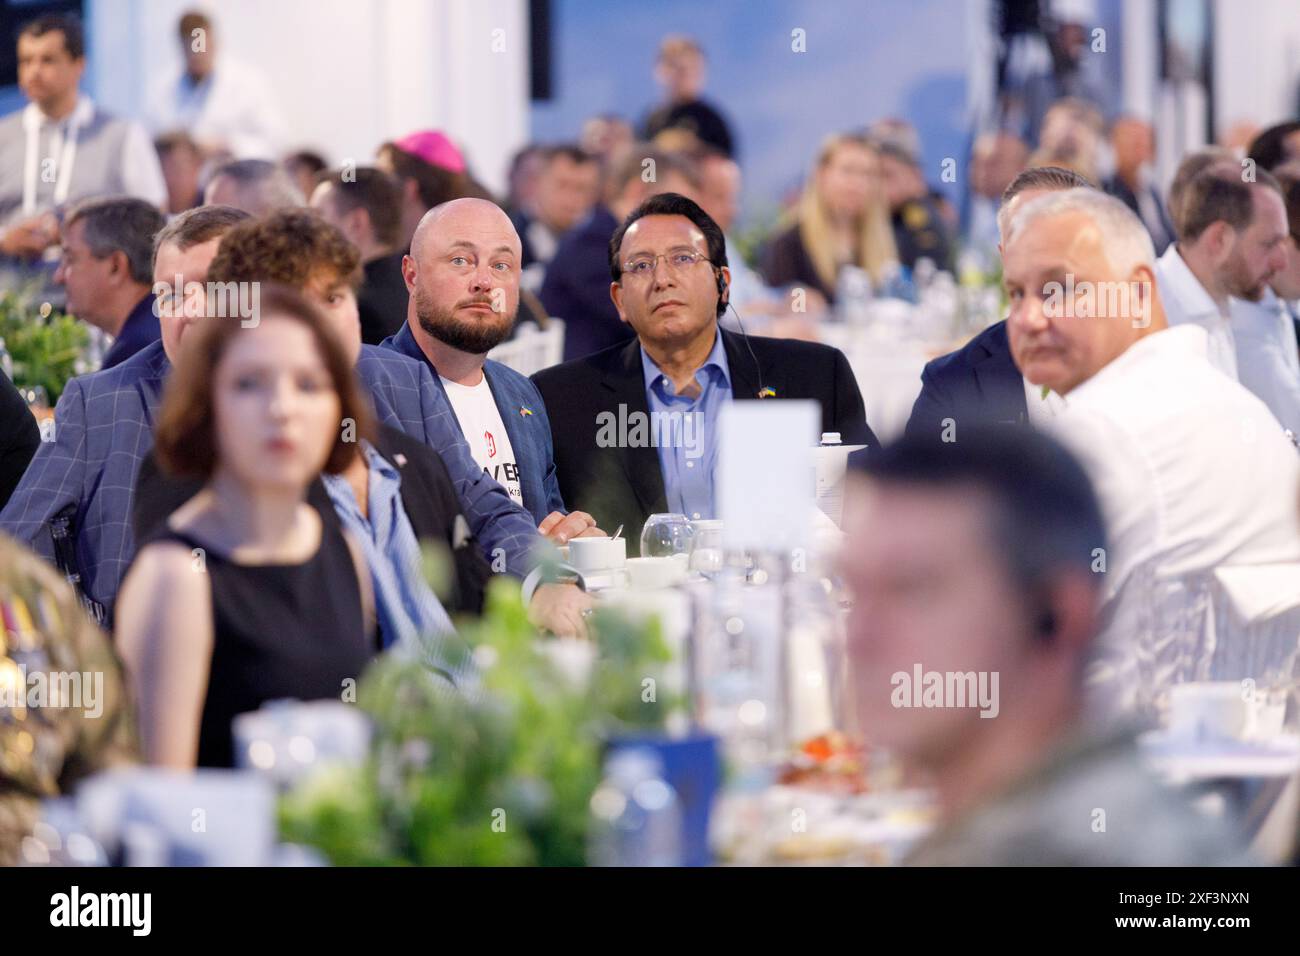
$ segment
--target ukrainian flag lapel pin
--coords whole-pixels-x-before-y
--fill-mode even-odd
[[[765,386],[759,391],[758,396],[761,399],[777,396],[776,390],[769,386]]]
[[[526,406],[521,406],[519,410],[521,417],[529,417],[534,414],[532,410]]]

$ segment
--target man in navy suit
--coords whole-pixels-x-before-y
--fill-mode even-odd
[[[382,345],[427,365],[437,388],[445,395],[475,459],[487,475],[501,484],[516,503],[530,512],[543,534],[560,528],[565,539],[581,533],[601,533],[589,515],[578,511],[567,517],[556,474],[549,419],[539,391],[528,378],[503,364],[486,359],[487,353],[509,335],[517,314],[522,260],[521,241],[509,217],[496,204],[472,197],[441,204],[425,215],[414,233],[410,253],[402,263],[410,295],[405,325]]]
[[[131,524],[133,492],[141,464],[152,448],[152,430],[164,383],[180,350],[185,330],[194,320],[193,302],[186,297],[160,309],[164,336],[118,367],[71,380],[56,409],[55,441],[44,444],[0,517],[0,527],[66,569],[77,569],[81,588],[93,612],[102,620],[110,618],[118,587],[136,549]],[[497,483],[487,480],[473,460],[444,398],[439,394],[427,369],[407,358],[373,346],[361,346],[355,370],[373,398],[378,421],[396,428],[436,449],[446,462],[470,528],[497,569],[523,577],[533,570],[538,536],[529,515],[514,505]],[[167,245],[161,242],[155,268],[160,285],[170,286],[180,274],[186,288],[204,282],[219,245],[209,239],[163,261]],[[355,297],[347,280],[359,260],[340,235],[338,242],[352,253],[351,267],[340,277],[320,268],[305,285],[305,294],[329,313],[346,313],[357,326]],[[272,216],[307,217],[300,230],[306,242],[319,218],[305,211],[283,211]],[[291,256],[302,251],[291,243],[285,246]],[[204,207],[189,214],[211,213],[215,207]],[[227,221],[221,234],[237,224]]]
[[[989,425],[1030,425],[1053,413],[1057,398],[1027,384],[1011,357],[1005,321],[999,321],[980,333],[960,349],[930,361],[922,372],[922,388],[915,403],[905,431],[909,434],[953,441],[962,423]],[[1000,234],[1018,207],[1044,193],[1094,185],[1072,171],[1058,167],[1034,167],[1021,172],[1005,189],[998,214]]]
[[[620,222],[644,200],[659,193],[672,192],[692,196],[699,190],[698,172],[693,162],[678,154],[666,152],[640,143],[610,172],[605,187],[604,201],[596,205],[588,216],[563,237],[549,265],[538,295],[548,314],[565,321],[564,358],[569,361],[633,339],[631,328],[621,321],[609,295],[608,262],[609,243]]]
[[[82,201],[69,212],[64,223],[60,262],[53,279],[66,290],[68,312],[114,337],[101,365],[104,370],[118,365],[160,337],[159,321],[153,310],[154,298],[150,288],[153,239],[165,223],[158,209],[142,199],[126,197],[102,197]]]

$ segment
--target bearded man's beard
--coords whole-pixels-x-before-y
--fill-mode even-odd
[[[422,290],[417,289],[415,295],[417,318],[422,329],[431,336],[459,351],[471,354],[485,354],[510,336],[515,323],[516,315],[500,312],[478,313],[476,318],[458,318],[453,310],[439,307],[429,300]]]
[[[1228,280],[1225,284],[1230,295],[1251,302],[1259,302],[1263,297],[1267,284],[1267,279],[1254,282],[1248,266],[1241,258],[1236,258],[1228,264]]]

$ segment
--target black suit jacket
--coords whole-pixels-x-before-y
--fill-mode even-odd
[[[408,294],[402,273],[402,263],[405,252],[397,252],[371,261],[364,266],[364,281],[357,293],[357,300],[363,343],[377,345],[405,325],[408,303]]]
[[[715,147],[731,158],[736,158],[735,142],[728,124],[723,115],[707,101],[698,99],[684,103],[662,105],[653,111],[642,124],[642,140],[649,143],[661,132],[668,129],[680,128],[692,132],[701,143]]]
[[[836,289],[823,283],[809,253],[803,243],[798,222],[787,227],[770,240],[762,252],[760,270],[767,284],[773,286],[800,285],[815,289],[830,303],[834,305]]]
[[[531,218],[522,210],[516,210],[510,214],[510,218],[520,239],[522,254],[520,268],[526,269],[539,261],[528,235],[528,231],[531,225]]]
[[[1170,243],[1174,241],[1174,229],[1163,200],[1158,190],[1150,186],[1150,192],[1157,213],[1158,221],[1154,223],[1145,221],[1137,197],[1129,186],[1117,176],[1112,176],[1103,185],[1104,191],[1124,202],[1143,222],[1151,236],[1157,256],[1162,255]]]
[[[657,449],[648,443],[641,447],[600,447],[597,442],[599,414],[608,411],[618,418],[620,404],[629,412],[649,414],[639,340],[537,372],[533,377],[543,397],[550,420],[560,491],[570,508],[591,513],[601,528],[611,533],[621,524],[633,552],[648,515],[669,510]],[[877,444],[866,420],[861,392],[846,357],[836,349],[814,343],[758,337],[745,338],[721,329],[735,400],[757,399],[760,388],[773,388],[777,399],[815,399],[822,408],[821,431],[840,431],[845,444]]]
[[[586,219],[563,236],[548,267],[538,296],[547,313],[565,322],[564,359],[575,359],[627,341],[633,334],[632,329],[621,320],[610,296],[609,243],[619,224],[607,207],[598,204]]]
[[[0,510],[4,507],[20,481],[41,443],[41,436],[36,420],[21,394],[6,375],[0,372]]]
[[[421,542],[441,542],[451,549],[455,567],[455,578],[443,606],[453,615],[460,613],[477,614],[482,612],[484,591],[492,572],[464,517],[449,473],[441,457],[432,448],[394,428],[379,424],[375,447],[401,474],[401,499],[415,534]],[[177,479],[161,473],[152,449],[142,462],[133,499],[132,525],[136,541],[144,541],[178,508],[196,494],[205,483],[198,479]],[[309,488],[307,499],[325,521],[337,526],[341,523],[322,481],[318,479]]]
[[[923,370],[921,391],[916,400],[906,428],[907,434],[938,438],[943,435],[945,419],[953,419],[959,436],[962,423],[986,425],[1001,424],[1024,425],[1029,421],[1023,376],[1012,360],[1005,320],[987,328],[959,350],[930,361]]]

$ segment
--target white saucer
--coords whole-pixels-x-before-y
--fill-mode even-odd
[[[1300,772],[1300,734],[1286,733],[1260,741],[1214,740],[1201,741],[1173,735],[1164,729],[1150,731],[1139,736],[1138,742],[1144,754],[1158,771],[1183,779],[1245,778],[1260,777],[1287,777]]]
[[[613,569],[604,571],[588,573],[583,573],[583,578],[586,588],[589,592],[622,587],[626,586],[626,572],[622,569]]]

